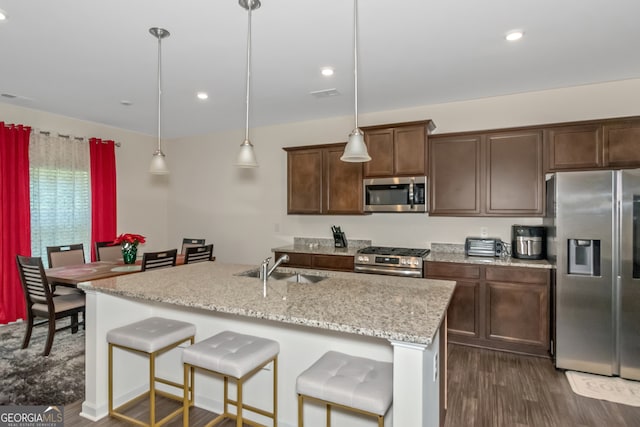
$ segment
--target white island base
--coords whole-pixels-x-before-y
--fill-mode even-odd
[[[190,322],[197,326],[196,342],[225,330],[265,337],[280,342],[278,390],[278,424],[283,427],[297,426],[297,397],[295,389],[296,377],[327,351],[334,350],[358,356],[393,362],[393,403],[385,421],[385,427],[439,427],[444,421],[440,409],[440,401],[445,379],[438,362],[446,359],[444,353],[445,338],[441,340],[443,325],[435,335],[430,345],[415,344],[280,322],[113,295],[86,288],[86,350],[85,397],[80,415],[94,422],[108,415],[106,331],[152,316],[160,316]],[[148,358],[117,350],[114,354],[114,402],[116,406],[148,389]],[[218,413],[222,411],[222,381],[217,377],[198,372],[195,381],[195,406]],[[271,408],[272,372],[260,372],[247,382],[244,392],[245,402],[261,408]],[[182,382],[182,366],[180,360],[180,350],[176,349],[158,358],[157,375]],[[355,427],[375,426],[374,418],[334,409],[332,413],[333,425]],[[305,427],[324,427],[324,406],[305,402]],[[258,415],[246,413],[256,421],[269,425],[269,420]],[[269,364],[264,370],[273,369]]]

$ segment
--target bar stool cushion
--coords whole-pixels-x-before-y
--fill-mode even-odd
[[[392,403],[392,362],[382,362],[360,357],[353,356],[333,351],[329,351],[304,372],[297,377],[297,393],[380,415],[384,415]]]
[[[196,329],[195,325],[185,322],[159,317],[153,317],[118,328],[110,330],[107,334],[107,342],[136,350],[152,353],[167,346],[188,338],[195,335]]]
[[[255,368],[270,359],[275,357],[279,352],[279,342],[259,337],[241,334],[229,331],[225,331],[197,343],[185,349],[182,354],[182,362],[235,378],[241,378]]]

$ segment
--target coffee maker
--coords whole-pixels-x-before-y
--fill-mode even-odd
[[[511,237],[512,243],[512,257],[522,259],[538,260],[546,258],[546,228],[543,226],[513,225]]]

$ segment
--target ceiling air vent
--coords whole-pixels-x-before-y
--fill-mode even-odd
[[[311,95],[317,98],[324,98],[336,96],[340,95],[340,93],[334,88],[330,88],[332,89],[327,89],[315,91],[310,92]]]

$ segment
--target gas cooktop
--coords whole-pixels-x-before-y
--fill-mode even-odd
[[[363,254],[369,254],[389,256],[417,257],[422,258],[427,255],[431,251],[428,249],[402,248],[396,247],[371,246],[360,249],[356,252]]]

